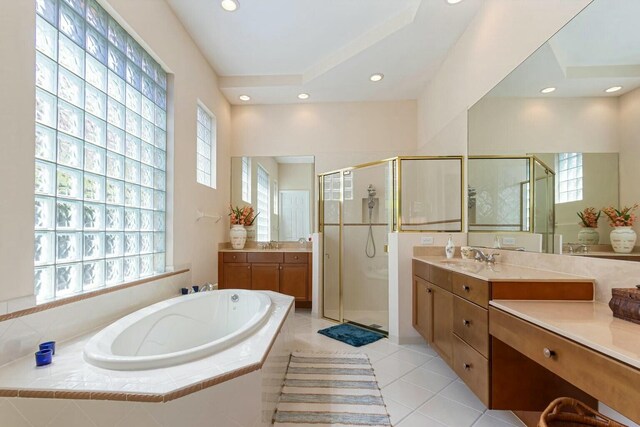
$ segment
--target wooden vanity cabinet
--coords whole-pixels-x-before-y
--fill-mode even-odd
[[[427,269],[422,269],[420,265],[416,265],[414,260],[415,269],[413,295],[413,323],[414,327],[441,357],[450,364],[452,363],[453,349],[452,323],[453,309],[453,295],[450,291],[451,287],[450,278],[446,275],[441,275],[439,271]]]
[[[311,307],[311,254],[307,252],[233,252],[219,252],[219,265],[218,282],[220,289],[237,289],[268,290],[286,294],[296,297],[296,307]]]
[[[493,405],[493,395],[496,391],[496,387],[492,388],[492,344],[489,333],[489,302],[494,296],[503,299],[561,299],[588,300],[593,299],[593,283],[589,281],[580,282],[518,281],[493,283],[416,260],[413,260],[413,326],[428,343],[456,373],[488,408],[509,409],[509,403],[504,401],[501,394],[499,406]]]

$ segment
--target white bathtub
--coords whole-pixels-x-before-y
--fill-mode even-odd
[[[233,345],[249,336],[265,323],[271,310],[272,302],[268,295],[259,292],[244,290],[220,290],[181,296],[155,304],[123,317],[99,332],[88,341],[84,348],[84,358],[88,363],[103,368],[117,370],[138,370],[164,367],[176,365],[211,355]]]

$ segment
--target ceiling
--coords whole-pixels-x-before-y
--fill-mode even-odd
[[[453,6],[442,0],[240,0],[240,7],[232,13],[222,10],[219,0],[166,0],[219,76],[220,89],[232,104],[281,104],[311,102],[367,101],[416,99],[424,83],[432,77],[445,55],[464,31],[484,0],[466,0]],[[384,79],[376,84],[368,80],[372,73],[384,73]],[[310,94],[310,100],[298,100],[297,95],[303,92]],[[239,101],[239,95],[251,95],[251,102]]]
[[[582,97],[619,96],[640,87],[640,33],[637,19],[640,14],[640,0],[596,0],[532,55],[490,92],[489,96],[500,97]],[[613,93],[607,93],[603,90],[614,86],[622,86],[623,90]],[[556,91],[546,95],[541,93],[541,88],[556,87]]]

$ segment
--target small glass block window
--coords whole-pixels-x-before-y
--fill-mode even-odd
[[[36,12],[35,211],[34,286],[38,302],[56,299],[165,272],[166,150],[166,73],[120,25],[94,0],[36,0]]]
[[[273,214],[278,216],[279,212],[279,189],[278,182],[274,179],[272,184],[273,210]]]
[[[197,161],[196,165],[197,177],[197,182],[216,189],[216,130],[214,117],[206,109],[199,105],[197,107],[197,136],[196,140],[197,148]]]
[[[262,166],[258,165],[257,172],[257,206],[258,212],[262,212],[263,214],[257,216],[257,241],[270,241],[270,217],[269,212],[270,196],[269,175],[265,169]]]
[[[251,203],[251,161],[249,157],[242,157],[242,175],[241,179],[242,183],[242,200],[247,203]]]
[[[583,164],[582,153],[558,153],[556,156],[556,203],[565,203],[583,200]]]

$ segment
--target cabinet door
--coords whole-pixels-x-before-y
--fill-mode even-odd
[[[433,286],[426,281],[417,276],[414,276],[413,317],[413,323],[414,327],[428,343],[433,343],[433,294],[431,289]]]
[[[253,263],[252,266],[251,285],[251,289],[256,290],[267,290],[279,292],[279,280],[280,274],[279,264],[271,264]]]
[[[433,302],[433,341],[432,346],[449,365],[452,365],[453,345],[453,294],[436,286],[432,286]]]
[[[280,267],[280,292],[295,297],[296,301],[305,301],[309,300],[309,294],[308,285],[309,281],[308,268],[308,264],[282,264]]]
[[[246,263],[224,263],[224,289],[251,289],[251,265]]]

